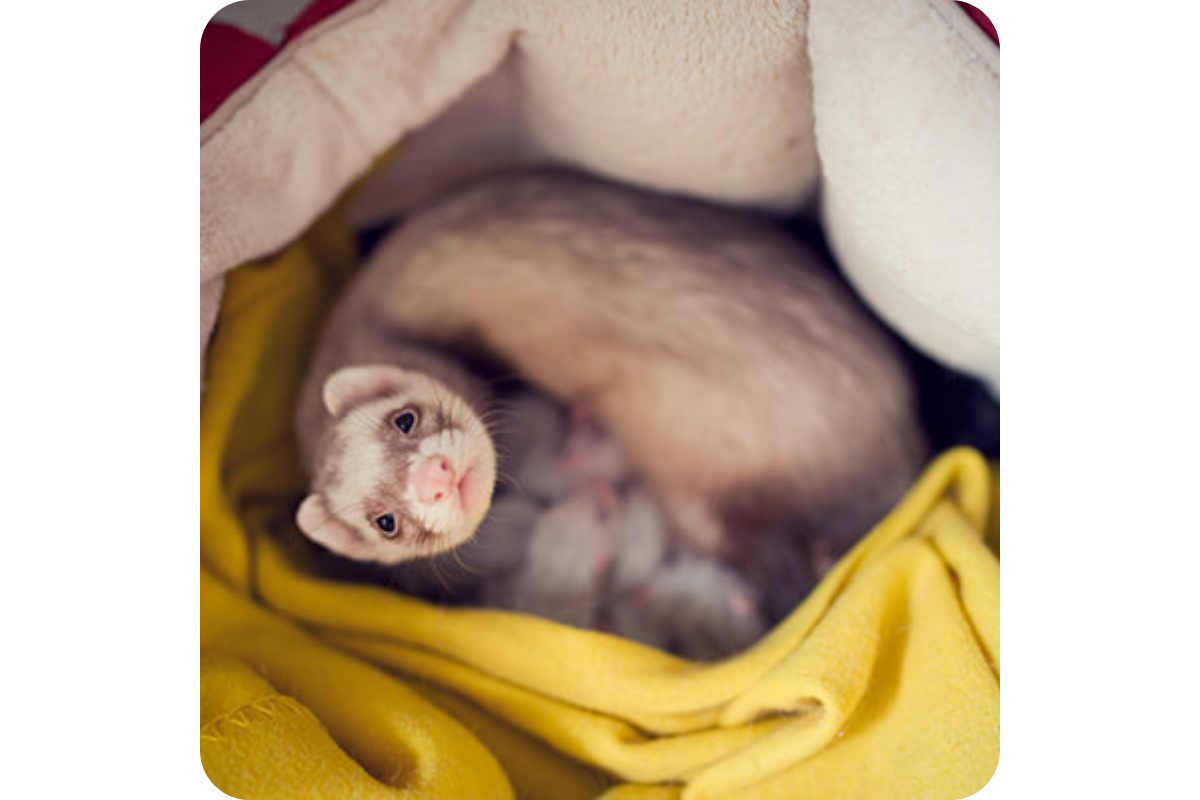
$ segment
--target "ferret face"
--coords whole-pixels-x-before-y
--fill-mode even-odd
[[[296,522],[306,535],[337,553],[358,560],[392,564],[449,550],[472,536],[488,512],[495,480],[496,458],[490,435],[471,407],[441,383],[421,373],[385,366],[348,367],[330,376],[325,385],[325,406],[335,420],[316,449],[312,492],[300,506]]]

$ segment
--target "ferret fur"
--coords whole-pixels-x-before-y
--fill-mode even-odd
[[[335,309],[317,354],[298,418],[307,457],[312,459],[311,431],[320,428],[319,387],[323,378],[345,364],[384,359],[431,372],[475,407],[481,405],[481,389],[453,359],[455,353],[485,353],[560,401],[591,412],[614,434],[635,472],[647,482],[674,531],[699,550],[731,559],[753,579],[776,562],[771,550],[801,536],[822,536],[844,546],[868,531],[910,486],[926,455],[910,375],[892,340],[839,279],[812,252],[767,220],[690,200],[654,195],[565,172],[540,171],[499,176],[477,184],[415,215],[383,242]]]

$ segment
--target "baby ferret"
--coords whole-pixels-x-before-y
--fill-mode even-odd
[[[483,416],[489,402],[484,387],[452,354],[484,352],[555,398],[598,418],[617,439],[634,470],[647,482],[674,532],[700,551],[720,555],[767,579],[782,563],[775,545],[816,533],[847,544],[874,524],[909,486],[926,455],[910,375],[888,335],[814,254],[768,221],[692,200],[656,195],[565,172],[541,171],[491,177],[418,213],[383,242],[333,310],[302,392],[296,421],[312,484],[296,520],[307,535],[350,558],[391,563],[452,548],[471,536],[486,513],[496,474],[496,454]]]

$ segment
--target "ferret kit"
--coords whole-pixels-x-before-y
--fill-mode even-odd
[[[820,568],[872,527],[911,485],[927,454],[912,379],[896,345],[812,250],[764,220],[698,202],[644,192],[565,172],[547,170],[493,176],[414,213],[379,247],[336,305],[321,336],[297,406],[297,430],[311,485],[295,519],[306,536],[346,559],[394,566],[396,586],[597,627],[698,657],[722,656],[745,647],[804,598]],[[501,378],[524,380],[534,393],[500,395]],[[497,492],[498,476],[508,474],[511,485]],[[489,363],[488,375],[467,365]]]

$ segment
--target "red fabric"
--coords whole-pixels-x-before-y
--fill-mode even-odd
[[[228,96],[272,59],[276,52],[268,43],[227,25],[211,22],[203,30],[200,48],[201,67],[200,98],[201,121],[208,117]]]
[[[288,29],[285,45],[306,30],[350,4],[354,0],[314,0],[291,25]]]
[[[998,33],[995,27],[988,17],[979,9],[969,3],[963,2],[957,2],[962,9],[993,41],[999,47]]]
[[[294,39],[313,26],[349,5],[353,0],[314,0],[287,29],[283,43],[278,47],[226,24],[210,21],[203,31],[200,50],[201,72],[200,101],[201,123],[239,87],[265,66]],[[983,12],[969,3],[957,3],[969,17],[999,46],[998,34],[993,24]]]
[[[285,40],[278,47],[231,26],[212,21],[207,24],[202,34],[200,53],[200,114],[202,122],[239,87],[265,66],[292,41],[307,30],[350,4],[353,0],[314,0],[287,28]]]

